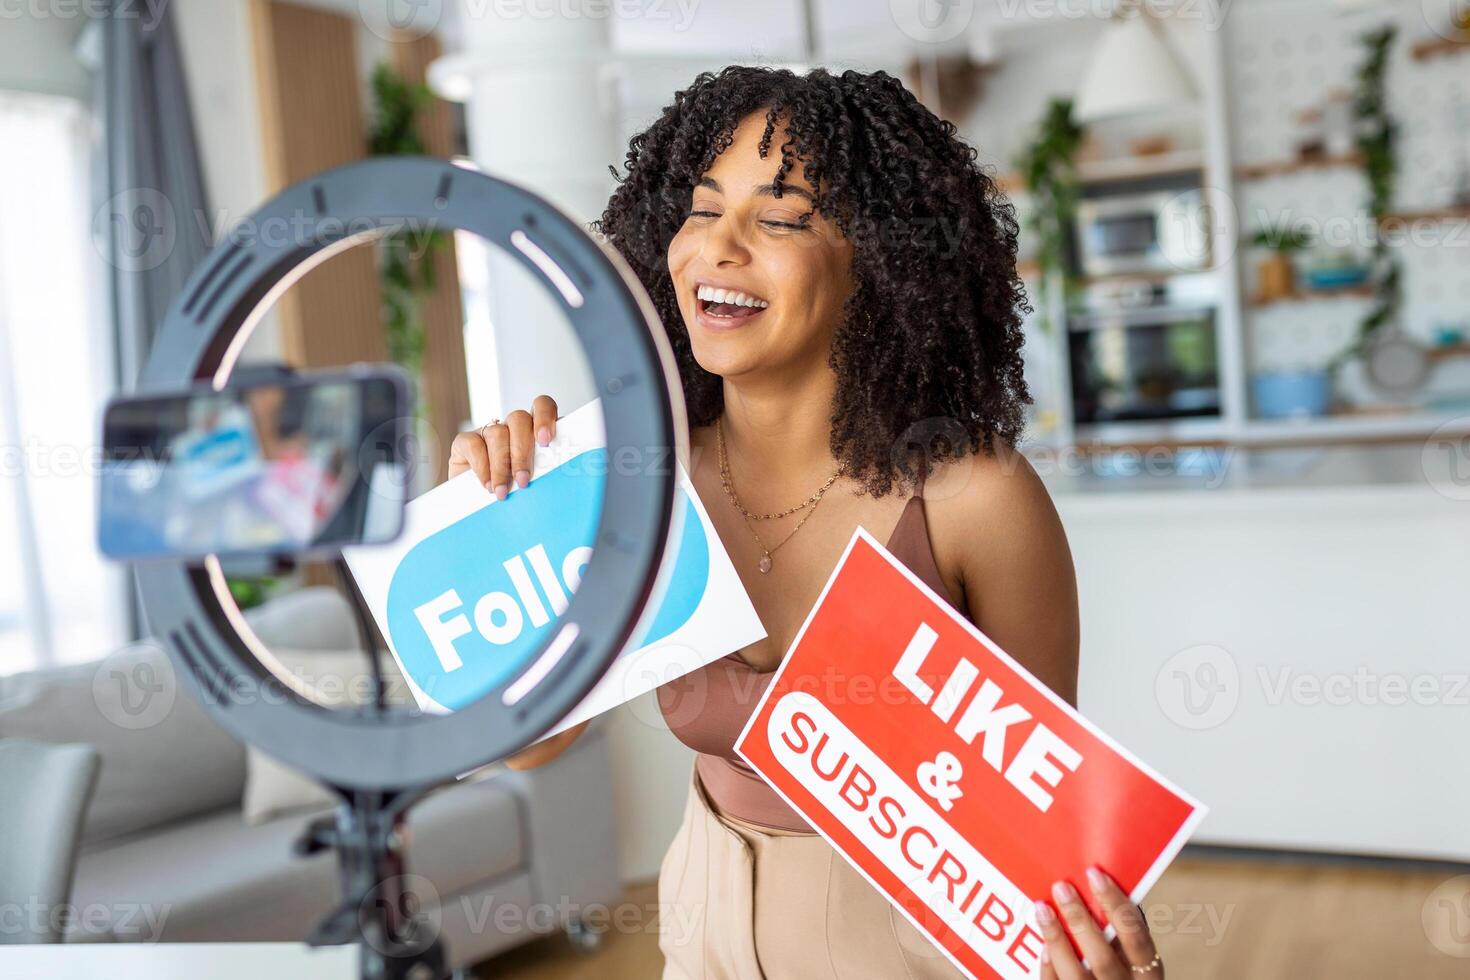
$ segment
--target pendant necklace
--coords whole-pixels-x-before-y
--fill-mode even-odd
[[[842,466],[814,493],[800,504],[782,511],[765,514],[756,514],[749,511],[742,505],[735,491],[729,468],[721,417],[716,420],[718,459],[723,488],[732,505],[740,514],[762,552],[757,567],[762,574],[771,572],[775,552],[794,536],[811,517],[825,494],[842,475]],[[767,548],[751,521],[780,519],[789,516],[804,509],[809,509],[792,531],[772,547]]]

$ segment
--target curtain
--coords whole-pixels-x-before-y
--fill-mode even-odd
[[[97,100],[103,114],[105,154],[104,212],[107,218],[118,381],[123,392],[133,389],[167,307],[182,289],[189,274],[209,250],[209,212],[179,48],[170,8],[153,0],[112,0],[110,15],[104,22]]]
[[[96,104],[103,120],[97,191],[108,251],[116,386],[124,394],[134,389],[168,307],[183,288],[188,276],[210,249],[208,206],[181,55],[170,6],[153,0],[110,0],[108,17],[101,22],[100,64],[96,71]],[[134,639],[146,632],[144,611],[131,574],[128,634]]]
[[[104,258],[92,239],[93,208],[89,188],[89,129],[92,117],[83,104],[65,97],[0,93],[0,226],[0,543],[0,674],[95,658],[129,638],[123,573],[100,558],[95,543],[97,452],[101,406],[112,386],[111,337],[104,314]]]

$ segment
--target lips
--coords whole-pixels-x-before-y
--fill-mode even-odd
[[[696,283],[695,300],[698,321],[708,329],[723,330],[746,325],[769,307],[769,301],[745,290],[703,282]]]

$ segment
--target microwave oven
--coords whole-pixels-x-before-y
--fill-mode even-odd
[[[1074,422],[1079,425],[1219,418],[1223,408],[1217,337],[1216,309],[1211,305],[1160,298],[1155,302],[1140,306],[1116,305],[1073,311],[1069,317],[1068,341]]]
[[[1096,277],[1202,271],[1209,266],[1209,236],[1202,191],[1197,186],[1183,190],[1163,188],[1134,193],[1085,198],[1078,203],[1076,237],[1078,265],[1083,276]]]

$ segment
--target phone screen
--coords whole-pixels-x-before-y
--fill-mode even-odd
[[[401,532],[408,470],[403,452],[409,424],[405,386],[398,376],[386,374],[373,376],[294,378],[215,391],[197,389],[174,395],[152,395],[113,401],[105,412],[100,497],[99,545],[104,555],[124,559],[304,553],[393,540]]]

